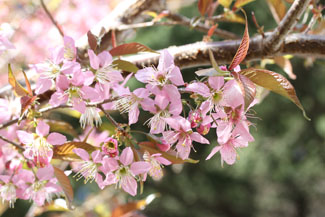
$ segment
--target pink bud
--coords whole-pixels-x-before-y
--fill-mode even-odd
[[[105,140],[103,145],[102,146],[102,150],[103,152],[111,157],[114,157],[118,155],[119,154],[118,147],[118,141],[115,139],[110,137]]]
[[[202,118],[200,112],[197,110],[193,111],[192,109],[189,113],[188,120],[189,120],[191,124],[191,128],[194,128],[198,126],[198,125],[202,120]]]
[[[211,124],[209,123],[205,125],[201,125],[197,128],[197,132],[201,134],[201,135],[205,135],[208,134],[211,127]]]

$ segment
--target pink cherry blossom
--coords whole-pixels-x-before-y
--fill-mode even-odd
[[[7,175],[0,175],[0,181],[4,183],[0,184],[0,195],[2,199],[2,202],[7,201],[9,202],[9,207],[12,208],[14,207],[14,204],[17,198],[16,191],[16,186],[12,183],[11,176]]]
[[[159,63],[157,69],[150,67],[139,70],[138,71],[135,75],[136,79],[143,83],[147,83],[153,86],[163,86],[169,83],[171,83],[177,86],[185,85],[180,70],[177,66],[174,65],[174,60],[172,56],[167,50],[163,50],[159,59]]]
[[[111,137],[107,138],[103,143],[102,146],[102,150],[103,152],[111,157],[115,157],[118,156],[119,152],[118,147],[118,141],[115,139]]]
[[[137,185],[136,176],[142,174],[146,174],[150,170],[151,166],[149,162],[140,161],[134,162],[134,154],[131,148],[127,146],[122,152],[119,158],[120,165],[116,159],[110,158],[104,158],[104,166],[106,172],[106,176],[105,182],[111,184],[115,183],[126,192],[133,196],[135,196],[137,192]]]
[[[64,135],[54,132],[49,134],[49,125],[42,121],[39,121],[36,128],[36,133],[32,134],[25,131],[19,130],[17,131],[17,135],[21,143],[25,144],[25,148],[24,155],[27,159],[34,160],[36,164],[43,165],[48,165],[52,158],[53,154],[53,145],[60,145],[66,142],[66,138]]]
[[[96,55],[93,50],[88,50],[89,60],[90,58],[90,64],[91,68],[95,70],[94,74],[95,76],[95,80],[99,82],[101,84],[103,84],[111,82],[118,82],[123,81],[123,77],[119,71],[113,68],[112,61],[113,63],[113,59],[110,53],[106,51],[101,52],[100,54]]]
[[[143,159],[151,164],[151,168],[148,173],[150,176],[157,180],[161,179],[163,175],[163,173],[162,169],[163,165],[168,165],[172,164],[170,161],[160,155],[163,155],[159,153],[150,155],[150,153],[146,151],[145,152],[143,156]]]
[[[192,141],[195,141],[204,144],[209,144],[209,141],[202,136],[197,132],[193,132],[191,128],[191,125],[189,121],[182,117],[178,117],[174,118],[165,118],[165,120],[171,128],[175,129],[163,132],[163,136],[166,141],[171,144],[173,144],[177,141],[176,148],[179,155],[183,160],[188,158],[192,147]]]

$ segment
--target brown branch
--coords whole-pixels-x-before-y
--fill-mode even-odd
[[[312,0],[295,0],[295,2],[293,3],[283,19],[282,19],[280,23],[267,39],[266,42],[265,48],[266,48],[265,52],[273,52],[278,50],[282,44],[285,38],[291,31],[294,27],[298,21],[303,12],[304,12],[311,1]]]
[[[22,151],[26,150],[25,149],[24,147],[16,143],[11,141],[4,137],[0,135],[0,139],[6,142],[11,144],[17,148]]]
[[[285,37],[283,45],[280,49],[275,52],[264,53],[265,48],[263,45],[263,38],[261,35],[250,38],[250,44],[247,56],[246,55],[245,61],[258,60],[265,58],[269,58],[277,56],[282,56],[288,54],[304,57],[312,56],[317,58],[325,58],[325,37],[316,35],[295,34],[291,34]],[[241,41],[239,40],[231,40],[233,41],[209,42],[198,42],[191,44],[180,46],[173,46],[168,48],[169,51],[174,57],[175,64],[181,68],[186,68],[211,65],[208,52],[210,48],[213,52],[218,64],[225,64],[230,63],[238,48]],[[136,55],[123,58],[125,60],[132,62],[141,68],[158,64],[159,54],[149,53]],[[270,35],[270,33],[265,33],[266,37]]]
[[[47,8],[44,2],[44,0],[40,0],[42,7],[47,15],[50,19],[53,24],[58,30],[61,36],[64,37],[64,33],[62,29],[58,23],[56,21],[50,12]]]
[[[102,105],[98,105],[97,107],[102,111],[107,118],[119,131],[124,132],[124,129],[122,128],[121,127],[109,113],[104,109]]]

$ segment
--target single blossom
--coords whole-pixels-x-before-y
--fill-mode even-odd
[[[163,170],[162,172],[163,165],[170,165],[172,162],[163,157],[161,153],[154,154],[150,155],[150,153],[146,151],[145,152],[143,156],[143,159],[151,164],[151,167],[148,173],[150,176],[157,180],[161,179],[163,175]]]
[[[137,192],[137,184],[136,177],[141,174],[144,175],[150,170],[151,166],[149,162],[140,161],[134,162],[134,154],[131,148],[127,146],[122,152],[118,160],[113,158],[105,157],[103,161],[104,161],[104,165],[103,165],[106,176],[105,182],[111,184],[115,183],[126,192],[133,196],[135,196]]]
[[[17,188],[13,183],[11,179],[11,176],[7,175],[0,175],[0,179],[2,183],[0,185],[0,195],[2,199],[2,202],[7,201],[9,202],[9,207],[12,208],[14,207],[14,204],[17,198],[16,192],[16,188]]]
[[[66,137],[59,133],[54,132],[49,134],[50,127],[44,121],[39,121],[36,128],[36,133],[31,134],[21,130],[17,130],[17,135],[21,143],[25,144],[24,156],[29,159],[34,161],[37,165],[48,165],[52,158],[53,154],[53,145],[60,145],[66,142]]]
[[[173,130],[171,130],[163,132],[163,136],[167,143],[172,144],[176,143],[177,141],[176,148],[179,155],[183,160],[188,158],[192,147],[192,141],[195,141],[204,144],[209,144],[209,141],[202,136],[197,132],[193,132],[191,126],[190,122],[186,119],[182,117],[178,117],[174,118],[165,118],[165,120],[168,124]]]

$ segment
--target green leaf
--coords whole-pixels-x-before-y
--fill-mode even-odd
[[[85,150],[89,153],[93,152],[93,151],[97,150],[97,147],[95,147],[88,143],[84,142],[68,142],[62,145],[58,145],[54,146],[53,151],[53,159],[60,159],[70,161],[80,160],[80,157],[73,152],[73,149],[78,148],[84,149]]]
[[[153,154],[160,153],[162,157],[166,158],[168,160],[174,164],[194,163],[198,163],[199,161],[200,160],[195,160],[190,158],[183,160],[182,159],[177,157],[175,153],[169,151],[167,152],[163,152],[159,150],[156,146],[154,142],[152,142],[146,141],[148,142],[143,142],[139,143],[140,151],[145,152],[143,151],[148,151],[151,155]]]
[[[292,84],[283,76],[275,72],[263,69],[259,69],[249,68],[243,70],[239,72],[240,74],[245,76],[250,79],[250,80],[256,84],[276,93],[283,96],[287,98],[297,105],[302,111],[304,116],[307,120],[311,120],[307,116],[305,111],[297,96],[294,88]]]
[[[134,42],[131,43],[128,43],[120,45],[110,50],[109,53],[113,56],[119,56],[131,54],[135,54],[141,52],[148,52],[159,53],[142,44]]]
[[[139,69],[136,65],[128,61],[118,59],[113,61],[113,65],[117,68],[124,71],[136,73]]]
[[[232,70],[242,62],[246,56],[249,48],[249,38],[248,27],[247,18],[246,14],[244,10],[242,10],[245,16],[245,28],[243,37],[240,45],[229,67],[229,71],[231,71]]]
[[[63,190],[65,194],[67,205],[69,209],[73,209],[72,203],[74,198],[74,194],[73,189],[72,187],[69,179],[62,170],[58,168],[53,166],[54,170],[54,174]]]

